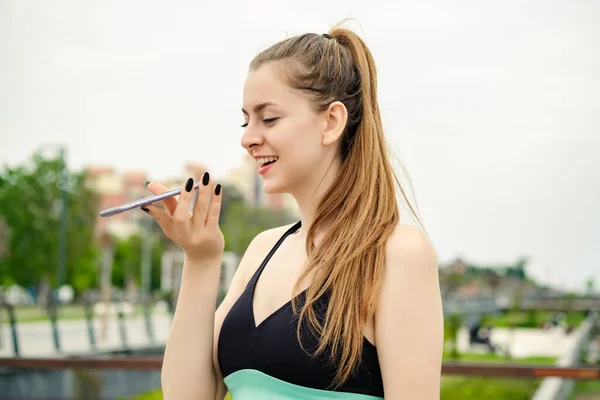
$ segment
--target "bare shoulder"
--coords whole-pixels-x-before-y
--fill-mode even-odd
[[[397,273],[422,274],[427,274],[433,271],[437,274],[438,265],[436,252],[431,242],[424,232],[417,227],[406,224],[398,224],[386,244],[386,269],[400,269],[404,271],[395,271]],[[394,271],[388,271],[393,273]]]
[[[379,301],[375,317],[375,333],[386,398],[439,399],[440,381],[440,372],[443,349],[443,310],[440,293],[437,259],[434,247],[427,236],[418,227],[400,224],[395,229],[386,244],[386,259]]]
[[[247,248],[246,252],[251,254],[257,251],[260,253],[266,248],[270,248],[275,245],[275,244],[287,230],[288,230],[295,224],[289,224],[283,226],[272,228],[264,231],[260,233],[255,237]]]
[[[254,242],[261,244],[264,242],[273,242],[273,244],[288,230],[296,223],[292,223],[286,225],[273,228],[264,231],[258,234],[253,241]]]
[[[276,243],[283,234],[295,224],[289,224],[283,226],[272,228],[264,231],[255,236],[248,246],[240,263],[239,268],[248,279],[253,274],[269,251]]]
[[[415,312],[420,313],[425,310],[424,305],[429,304],[431,315],[438,314],[441,309],[441,300],[439,284],[439,273],[437,255],[433,245],[427,236],[417,227],[400,223],[389,238],[386,244],[386,256],[378,308],[378,312],[386,314],[391,313],[398,315],[404,313],[405,317]],[[414,309],[414,304],[421,304],[421,311]],[[402,308],[405,308],[403,312],[398,311]]]

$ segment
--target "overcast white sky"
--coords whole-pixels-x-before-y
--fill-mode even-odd
[[[93,163],[148,170],[155,179],[179,174],[186,160],[205,162],[216,177],[240,163],[241,96],[248,63],[258,50],[288,35],[309,31],[322,33],[343,17],[354,17],[378,64],[381,106],[391,147],[402,156],[413,182],[422,217],[443,263],[459,255],[478,263],[511,262],[521,255],[531,256],[530,272],[541,280],[570,288],[583,288],[586,278],[600,275],[600,1],[467,1],[457,2],[431,1],[266,1],[48,1],[0,0],[0,164],[22,162],[42,143],[67,143],[69,163],[76,168]]]

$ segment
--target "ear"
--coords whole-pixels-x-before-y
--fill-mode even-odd
[[[335,143],[340,139],[345,128],[348,116],[347,110],[345,106],[342,102],[336,101],[331,103],[324,113],[326,120],[325,128],[323,134],[322,144],[327,146]]]

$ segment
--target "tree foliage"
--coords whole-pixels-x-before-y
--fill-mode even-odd
[[[14,283],[25,287],[37,286],[43,279],[54,286],[57,282],[59,251],[59,231],[63,209],[63,194],[61,190],[61,175],[64,165],[61,157],[47,158],[35,153],[29,162],[15,167],[5,167],[0,174],[0,216],[6,225],[5,242],[6,251],[0,262],[0,283],[5,285]],[[64,198],[66,202],[66,242],[64,282],[74,286],[76,290],[82,290],[95,285],[96,273],[97,248],[94,244],[94,229],[96,214],[97,197],[85,184],[85,173],[68,171],[64,187]]]
[[[260,232],[279,226],[288,224],[295,221],[290,213],[282,209],[268,209],[250,206],[244,200],[243,196],[232,186],[225,186],[220,222],[221,229],[225,238],[225,251],[230,251],[239,255],[243,254],[250,243]]]

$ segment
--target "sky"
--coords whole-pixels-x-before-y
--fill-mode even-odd
[[[421,216],[442,264],[459,257],[478,264],[508,264],[523,256],[529,257],[528,271],[538,280],[566,289],[583,289],[586,279],[595,277],[600,292],[600,36],[600,1],[526,1],[364,1],[344,0],[288,2],[257,0],[250,2],[153,1],[1,0],[0,5],[0,165],[24,162],[35,150],[65,144],[71,168],[108,164],[120,170],[146,170],[155,181],[180,174],[184,163],[193,161],[205,163],[215,178],[238,166],[244,152],[240,144],[242,90],[249,62],[258,51],[287,36],[307,32],[323,33],[343,18],[353,18],[350,24],[367,42],[376,60],[379,82],[379,100],[389,145],[408,171]]]

